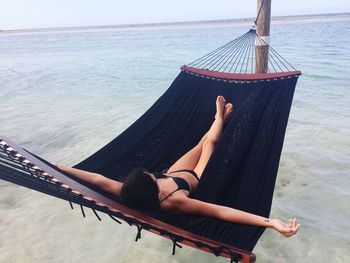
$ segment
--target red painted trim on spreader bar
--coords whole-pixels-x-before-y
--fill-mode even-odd
[[[183,65],[180,69],[184,71],[187,71],[196,74],[202,75],[208,77],[221,79],[228,80],[249,81],[259,80],[263,80],[281,78],[293,76],[297,76],[301,75],[301,71],[277,72],[279,73],[265,73],[249,74],[229,73],[214,71],[203,69],[199,69]]]

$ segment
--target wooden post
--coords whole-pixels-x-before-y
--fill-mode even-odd
[[[256,46],[256,62],[255,73],[266,73],[268,70],[269,41],[270,31],[271,6],[271,0],[257,0],[257,11],[259,15],[257,22],[257,26],[256,30],[257,34],[263,41],[257,40],[255,44]]]

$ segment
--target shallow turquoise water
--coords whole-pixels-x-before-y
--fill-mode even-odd
[[[146,111],[167,88],[179,72],[179,66],[188,63],[245,32],[250,28],[246,25],[208,25],[161,28],[91,30],[0,34],[0,85],[1,89],[0,112],[0,133],[8,136],[22,146],[47,159],[71,165],[88,156],[115,137]],[[254,250],[259,262],[345,262],[350,259],[350,208],[350,86],[350,18],[333,19],[293,21],[272,24],[271,45],[290,62],[304,73],[298,82],[288,126],[275,192],[271,216],[285,218],[296,215],[303,225],[300,234],[288,240],[267,230]],[[0,186],[0,262],[107,262],[111,260],[122,262],[192,262],[194,257],[203,262],[227,262],[211,255],[188,248],[182,249],[175,257],[171,257],[171,242],[147,233],[137,246],[132,243],[136,230],[124,225],[120,226],[106,217],[99,224],[92,214],[83,220],[78,209],[70,211],[68,203],[1,181]]]

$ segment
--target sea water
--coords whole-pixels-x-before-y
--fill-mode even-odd
[[[51,161],[72,165],[89,156],[118,135],[147,110],[168,87],[179,72],[179,66],[188,63],[249,30],[250,24],[214,23],[213,24],[158,27],[92,29],[26,32],[1,32],[0,40],[0,134],[8,136],[18,144]],[[322,19],[306,18],[302,20],[289,19],[281,21],[274,21],[271,28],[271,45],[292,64],[303,72],[297,86],[288,124],[272,206],[271,216],[286,220],[292,216],[298,218],[302,226],[298,235],[288,239],[271,230],[266,230],[254,250],[257,256],[257,262],[350,262],[350,41],[350,16],[334,16]],[[135,244],[136,229],[124,224],[120,225],[101,214],[102,222],[98,221],[91,211],[86,211],[87,217],[83,218],[78,207],[72,211],[67,202],[5,182],[0,180],[0,262],[195,262],[227,262],[222,258],[217,258],[213,255],[186,247],[171,257],[171,241],[144,231],[142,240]]]

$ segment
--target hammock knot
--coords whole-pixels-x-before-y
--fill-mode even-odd
[[[136,225],[137,229],[137,234],[136,235],[135,242],[137,242],[140,238],[141,240],[141,231],[143,230],[143,226],[141,225]]]
[[[173,238],[171,239],[173,243],[172,254],[173,255],[175,255],[176,249],[176,247],[181,248],[183,247],[178,243],[179,241],[179,239]]]

